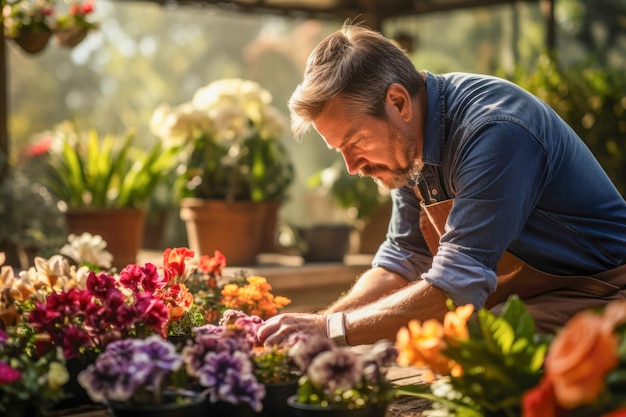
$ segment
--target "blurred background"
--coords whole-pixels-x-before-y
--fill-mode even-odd
[[[41,248],[54,239],[57,230],[45,225],[53,216],[39,222],[40,232],[25,236],[10,227],[21,222],[16,216],[30,217],[27,197],[17,209],[8,207],[18,187],[31,187],[33,167],[24,162],[43,133],[70,119],[81,127],[118,135],[135,128],[137,140],[147,146],[159,140],[148,127],[154,110],[165,102],[173,106],[190,100],[197,89],[217,79],[237,77],[256,81],[273,95],[273,104],[287,116],[286,102],[300,80],[308,54],[323,37],[342,26],[343,18],[318,20],[305,17],[250,13],[195,4],[163,5],[151,2],[96,0],[92,18],[100,26],[72,49],[51,42],[42,52],[27,54],[9,39],[5,39],[7,104],[8,166],[11,171],[25,170],[26,176],[22,184],[14,179],[3,184],[1,240],[37,239]],[[508,4],[385,19],[378,29],[405,47],[416,67],[434,72],[464,71],[498,75],[518,83],[550,103],[582,136],[624,195],[626,191],[626,8],[624,0],[556,0],[552,16],[537,2],[514,1]],[[300,143],[287,134],[281,139],[294,161],[295,179],[280,210],[280,224],[295,226],[340,222],[355,216],[309,181],[320,168],[336,166],[340,154],[329,151],[313,131]],[[162,184],[151,198],[147,224],[165,224],[163,234],[149,239],[149,244],[158,248],[186,245],[185,229],[167,183]],[[554,17],[554,33],[549,33],[547,22]],[[167,212],[166,218],[150,216],[156,212]],[[30,210],[43,211],[40,202]]]

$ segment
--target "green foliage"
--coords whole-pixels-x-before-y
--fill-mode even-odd
[[[537,67],[532,72],[527,69],[519,68],[510,80],[536,95],[552,107],[582,138],[613,181],[622,195],[626,197],[626,74],[621,70],[613,70],[605,68],[595,68],[588,62],[568,67],[560,66],[545,53],[537,61]]]
[[[128,133],[122,139],[110,134],[100,138],[95,130],[91,130],[86,137],[78,131],[58,131],[57,143],[53,143],[48,154],[48,174],[45,180],[52,192],[70,208],[90,207],[95,208],[141,208],[146,204],[159,182],[164,180],[169,173],[174,159],[174,150],[162,150],[162,146],[159,141],[147,152],[133,144],[133,133]]]
[[[294,381],[298,379],[297,368],[293,363],[288,355],[288,352],[274,345],[272,348],[265,349],[259,353],[255,353],[253,357],[254,372],[258,381],[264,384],[276,383],[290,381]]]
[[[519,416],[521,408],[520,402],[524,392],[537,385],[541,378],[543,361],[549,344],[547,338],[537,337],[532,319],[521,300],[516,296],[511,296],[499,316],[483,308],[467,322],[469,338],[448,340],[442,353],[460,365],[463,370],[462,376],[442,377],[433,384],[410,387],[399,387],[399,394],[414,395],[429,399],[434,402],[433,411],[429,416]]]

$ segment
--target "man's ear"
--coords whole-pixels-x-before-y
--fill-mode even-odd
[[[401,118],[405,121],[409,121],[412,116],[412,108],[410,95],[404,87],[397,83],[393,83],[388,87],[385,98],[385,106],[392,106]],[[388,108],[388,111],[393,109]]]

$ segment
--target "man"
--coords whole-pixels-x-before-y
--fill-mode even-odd
[[[404,52],[379,34],[358,25],[347,25],[321,42],[309,57],[303,80],[290,99],[293,133],[299,135],[312,125],[331,149],[341,152],[349,173],[369,176],[392,190],[393,209],[387,236],[372,261],[372,269],[364,273],[349,292],[321,314],[283,314],[270,319],[259,329],[258,337],[267,344],[279,343],[297,330],[328,334],[339,342],[354,345],[371,343],[381,338],[394,339],[398,329],[412,319],[444,318],[448,297],[456,304],[499,309],[511,293],[523,298],[540,331],[553,332],[579,310],[605,304],[608,300],[626,297],[626,203],[580,138],[545,103],[509,82],[492,77],[460,73],[438,75],[416,70]]]

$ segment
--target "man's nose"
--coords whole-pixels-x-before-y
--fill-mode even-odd
[[[349,174],[354,175],[358,173],[363,166],[365,162],[357,157],[349,155],[349,154],[342,152],[342,154],[346,167]]]

